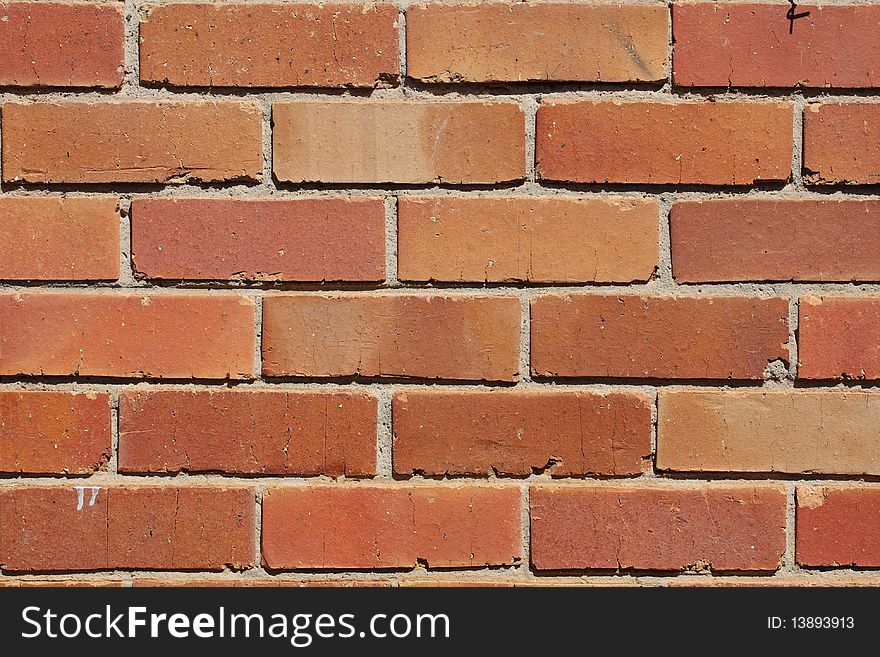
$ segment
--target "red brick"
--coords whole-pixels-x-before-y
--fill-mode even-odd
[[[71,292],[32,292],[0,295],[0,375],[81,376],[148,378],[190,378],[245,379],[253,376],[254,302],[247,297],[236,294],[160,294],[156,295],[121,293],[100,294]]]
[[[295,580],[283,579],[275,577],[249,578],[215,576],[211,578],[159,578],[137,577],[132,580],[131,586],[135,588],[166,588],[170,587],[181,588],[202,588],[211,587],[234,588],[381,588],[390,588],[392,583],[388,580],[347,579],[325,580]]]
[[[703,390],[659,391],[658,407],[657,468],[663,470],[694,472],[748,472],[801,474],[880,475],[880,394],[859,391],[769,390]]]
[[[804,111],[804,147],[803,161],[804,179],[809,184],[880,184],[880,104],[868,103],[809,104]]]
[[[673,271],[676,281],[685,283],[741,281],[880,281],[880,263],[874,255],[880,251],[880,202],[843,200],[782,200],[767,198],[743,200],[730,199],[674,203],[671,212],[671,232]]]
[[[384,79],[399,75],[397,7],[390,4],[367,5],[357,4],[225,4],[196,4],[146,5],[140,24],[140,75],[143,82],[182,86],[215,87],[373,87]]]
[[[598,393],[565,391],[493,391],[486,392],[407,392],[398,394],[393,402],[394,446],[394,473],[401,476],[422,475],[521,476],[544,472],[557,477],[592,475],[616,476],[640,474],[650,468],[651,448],[651,399],[639,392]]]
[[[6,197],[0,198],[0,242],[5,246],[0,255],[0,279],[13,280],[116,280],[119,276],[120,257],[119,236],[120,232],[118,199],[114,197]]]
[[[842,378],[847,379],[874,380],[880,379],[880,307],[880,297],[857,297],[810,296],[799,299],[799,359],[798,378],[825,380]]]
[[[94,487],[56,486],[6,489],[0,492],[0,560],[4,569],[13,572],[50,572],[128,569],[149,570],[221,570],[225,568],[246,568],[254,565],[255,525],[254,491],[249,488],[151,486],[125,487],[120,486]]]
[[[6,390],[0,392],[0,473],[55,474],[86,474],[105,469],[112,452],[110,401],[109,394],[91,392],[81,393],[59,392],[44,390],[34,391]]]
[[[646,199],[546,198],[517,196],[504,197],[400,197],[398,204],[398,279],[410,281],[480,282],[619,282],[648,281],[657,267],[659,250],[658,202]]]
[[[672,8],[674,39],[674,83],[680,86],[701,87],[761,87],[864,88],[877,86],[875,67],[880,54],[880,8],[873,6],[822,6],[797,5],[797,15],[806,14],[795,20],[790,31],[787,16],[788,6],[776,4],[731,4],[702,3],[698,4],[674,4]]]
[[[531,302],[531,370],[537,376],[615,378],[706,379],[762,379],[769,362],[788,359],[788,300],[780,298],[643,296],[574,294],[538,296]]]
[[[406,16],[407,46],[407,76],[429,82],[508,82],[531,81],[650,82],[667,79],[668,17],[666,7],[626,5],[613,6],[552,3],[540,4],[516,4],[486,3],[478,5],[432,3],[407,7]]]
[[[0,85],[22,87],[82,87],[119,88],[123,78],[123,53],[124,23],[122,7],[108,4],[29,2],[0,3]]]
[[[437,295],[386,295],[353,294],[332,296],[297,294],[266,297],[263,304],[263,372],[265,376],[328,377],[392,377],[465,380],[515,381],[518,376],[520,317],[520,302],[512,297],[441,296]]]
[[[124,472],[223,472],[235,474],[315,475],[358,477],[374,475],[376,470],[376,397],[358,392],[319,392],[267,390],[166,390],[127,390],[120,396],[119,441],[119,471]]]
[[[519,488],[475,485],[423,486],[335,486],[272,488],[263,497],[262,550],[264,564],[272,570],[293,569],[370,569],[383,568],[410,569],[421,563],[431,568],[500,566],[515,564],[521,557],[520,498]]]
[[[525,126],[523,112],[517,102],[465,102],[361,99],[336,101],[277,103],[273,104],[273,171],[278,180],[289,182],[360,183],[449,183],[491,184],[524,179],[525,173]]]
[[[880,489],[872,487],[818,487],[798,486],[797,491],[796,544],[796,557],[798,564],[804,567],[880,567],[880,543],[876,540],[880,529]]]
[[[768,484],[719,486],[704,484],[697,486],[679,487],[652,485],[558,487],[546,486],[532,487],[530,494],[531,520],[531,561],[536,570],[569,570],[596,569],[680,571],[685,570],[738,571],[772,571],[779,568],[785,548],[786,494],[782,487]]]
[[[96,102],[12,102],[4,104],[2,110],[3,131],[2,154],[3,180],[43,183],[165,183],[239,181],[255,181],[261,178],[262,166],[261,143],[262,119],[259,107],[252,103],[201,101],[114,101]]]
[[[787,181],[791,172],[793,109],[788,102],[696,102],[580,101],[545,102],[538,110],[536,134],[536,158],[539,177],[544,180],[588,183],[716,185],[748,185],[758,182]]]
[[[293,281],[381,281],[385,275],[385,211],[382,199],[348,197],[276,200],[190,199],[145,199],[132,202],[132,251],[136,273],[150,279]]]

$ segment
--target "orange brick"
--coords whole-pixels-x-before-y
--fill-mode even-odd
[[[750,185],[757,182],[787,181],[791,172],[793,108],[788,102],[703,102],[579,101],[544,102],[538,110],[536,134],[536,158],[539,177],[543,180],[588,183],[713,185]]]
[[[880,104],[870,103],[829,103],[808,105],[804,112],[804,140],[803,169],[805,181],[809,184],[880,184]]]
[[[772,571],[779,568],[785,550],[786,494],[781,486],[763,484],[718,486],[704,484],[685,487],[653,485],[570,487],[537,486],[531,488],[531,561],[536,570],[571,570],[594,569],[681,571],[690,570],[733,571]]]
[[[225,3],[221,5],[196,4],[146,5],[140,24],[140,73],[142,82],[182,86],[217,87],[372,87],[384,79],[398,76],[399,70],[397,7],[390,4],[367,5],[357,4],[247,4]]]
[[[385,209],[382,199],[349,197],[275,200],[191,199],[135,199],[132,204],[132,256],[136,273],[152,279],[292,281],[379,281],[385,278]]]
[[[112,450],[110,399],[107,393],[76,393],[42,390],[36,391],[0,390],[0,473],[55,474],[88,474],[105,467],[111,456]]]
[[[355,294],[331,296],[298,294],[266,297],[263,304],[263,372],[265,376],[328,377],[393,377],[464,380],[515,381],[518,377],[520,305],[516,298],[424,295],[381,295]]]
[[[618,392],[613,393],[530,391],[526,392],[493,390],[489,392],[408,392],[396,394],[393,403],[394,445],[394,472],[398,475],[456,476],[467,475],[486,476],[490,474],[520,476],[545,472],[553,476],[614,475],[638,475],[650,468],[651,446],[651,400],[640,392]]]
[[[783,200],[767,199],[726,199],[674,203],[670,217],[673,271],[676,281],[685,283],[739,281],[880,281],[880,263],[875,255],[880,249],[880,204],[876,201],[844,200]]]
[[[798,6],[796,20],[791,30],[786,29],[786,7],[776,4],[718,3],[676,4],[672,5],[674,37],[674,83],[679,86],[856,88],[877,86],[875,67],[880,54],[880,8],[873,6]]]
[[[880,466],[880,394],[857,391],[778,390],[774,391],[718,390],[690,390],[660,391],[658,401],[657,469],[691,472],[757,472],[761,473],[879,475]]]
[[[410,569],[421,563],[431,568],[512,565],[521,558],[520,497],[519,488],[472,485],[426,486],[336,486],[271,488],[263,497],[263,562],[270,569],[372,569],[381,568]]]
[[[254,490],[247,488],[153,486],[124,487],[120,486],[96,487],[54,486],[0,490],[0,564],[10,572],[52,572],[127,569],[150,570],[221,570],[227,567],[239,569],[254,566],[255,503]]]
[[[103,4],[36,2],[0,2],[0,86],[31,87],[80,87],[119,88],[123,79],[123,53],[124,23],[122,5]]]
[[[820,380],[843,379],[872,380],[880,379],[880,351],[877,347],[880,342],[880,297],[859,297],[810,296],[799,299],[799,359],[798,378]]]
[[[655,200],[625,199],[511,197],[412,197],[400,197],[398,204],[398,279],[410,281],[480,282],[620,282],[647,281],[655,271],[659,255],[658,204]]]
[[[762,379],[769,362],[788,359],[788,300],[781,298],[727,297],[688,297],[572,294],[535,297],[531,304],[531,370],[535,376],[614,378],[703,379]]]
[[[880,488],[856,486],[849,487],[837,486],[818,487],[797,486],[796,535],[796,557],[798,564],[804,567],[854,567],[875,568],[880,566],[880,547],[876,538],[880,529]]]
[[[239,391],[221,390],[128,390],[121,394],[119,416],[119,471],[124,472],[223,472],[236,474],[317,475],[361,477],[376,473],[376,398],[368,393],[350,392],[322,393],[248,389]]]
[[[360,100],[326,101],[275,103],[273,107],[273,171],[278,180],[289,182],[359,183],[494,183],[521,180],[525,175],[525,127],[523,111],[515,102],[460,102],[396,100]]]
[[[407,75],[427,82],[508,82],[531,81],[644,82],[666,80],[669,16],[666,7],[628,5],[612,6],[553,3],[531,4],[486,3],[478,5],[432,3],[409,6],[406,13],[407,43]]]
[[[262,170],[261,141],[262,119],[259,107],[252,103],[201,101],[104,101],[100,102],[12,102],[4,104],[2,110],[3,131],[2,154],[3,180],[39,183],[180,183],[188,181],[255,181],[260,179]]]
[[[118,200],[114,197],[7,197],[0,198],[0,242],[5,246],[0,255],[0,279],[13,280],[116,280],[119,276],[120,257],[119,236],[120,232]]]
[[[38,292],[0,295],[0,375],[79,376],[146,378],[187,378],[245,379],[253,376],[254,305],[252,300],[242,295],[174,294],[145,295],[125,293],[99,294],[72,292]]]

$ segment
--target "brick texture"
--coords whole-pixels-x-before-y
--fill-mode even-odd
[[[880,184],[880,103],[829,103],[808,105],[804,112],[804,142],[803,165],[805,181],[810,184]]]
[[[181,200],[159,199],[135,200],[132,204],[132,257],[136,275],[152,279],[275,281],[379,281],[385,278],[385,211],[382,199],[317,198],[282,200],[185,199]]]
[[[222,472],[234,474],[315,475],[361,477],[376,473],[376,398],[369,394],[343,392],[333,393],[261,391],[165,390],[155,392],[131,390],[121,396],[119,416],[119,470],[126,472],[158,473],[177,472]]]
[[[110,397],[107,393],[76,393],[41,390],[24,391],[3,389],[0,393],[0,472],[9,473],[81,475],[105,469],[112,453]]]
[[[581,282],[628,282],[649,280],[658,265],[659,235],[657,221],[659,208],[655,201],[631,200],[556,199],[535,197],[483,198],[475,197],[420,197],[401,197],[398,206],[398,278],[408,281],[570,283]]]
[[[143,82],[189,87],[371,87],[398,74],[397,7],[389,4],[366,5],[348,4],[195,4],[147,5],[140,24],[140,75]]]
[[[788,359],[788,302],[781,298],[719,297],[618,296],[578,294],[535,297],[531,305],[531,369],[533,375],[544,377],[697,379],[762,379],[769,362]]]
[[[89,377],[245,379],[253,376],[253,301],[242,295],[195,294],[191,295],[161,294],[157,295],[80,293],[71,292],[34,292],[0,295],[0,375],[79,376]]]
[[[520,324],[520,305],[517,299],[509,297],[365,295],[342,296],[290,295],[267,297],[263,305],[263,372],[266,376],[319,377],[391,377],[464,380],[515,381],[518,376]]]
[[[686,472],[742,472],[849,475],[880,474],[880,446],[877,427],[880,414],[880,395],[871,392],[818,391],[802,390],[794,391],[686,390],[664,391],[659,394],[658,407],[657,467],[662,470]]]
[[[539,177],[544,180],[589,183],[709,185],[749,185],[759,182],[787,181],[791,172],[793,108],[788,102],[679,102],[605,101],[545,101],[538,110],[536,134],[536,157]]]
[[[674,487],[668,486],[587,487],[581,488],[540,486],[531,488],[531,558],[537,570],[576,570],[590,568],[675,571],[688,570],[707,571],[772,571],[780,567],[785,545],[786,496],[782,486],[761,484],[730,487]]]
[[[43,183],[179,183],[190,181],[255,181],[261,178],[261,119],[258,107],[251,103],[224,101],[165,101],[154,103],[143,101],[103,101],[99,102],[73,102],[5,103],[2,108],[3,135],[2,164],[4,180]]]
[[[515,82],[536,80],[608,82],[654,82],[666,79],[668,12],[660,6],[614,6],[552,3],[532,4],[433,4],[411,6],[407,12],[407,75],[426,82]]]
[[[120,274],[119,215],[119,200],[114,197],[8,197],[0,197],[0,242],[5,246],[0,255],[0,279],[15,280],[62,280],[79,281],[116,280]]]
[[[248,488],[153,486],[132,487],[64,486],[3,489],[0,493],[0,541],[3,569],[14,572],[95,571],[121,569],[161,570],[221,570],[227,567],[238,569],[254,565],[254,492]]]
[[[716,200],[679,202],[673,205],[670,217],[673,271],[676,281],[683,283],[750,281],[880,281],[880,265],[874,255],[880,248],[880,203],[873,201],[777,200],[768,198],[755,200]]]
[[[806,568],[847,566],[864,567],[880,567],[880,549],[875,538],[880,524],[880,489],[873,487],[819,487],[799,486],[797,490],[796,557],[798,564]]]
[[[2,2],[0,6],[0,86],[21,87],[53,87],[118,88],[123,81],[123,52],[124,18],[121,4],[105,3],[101,4],[36,2]]]
[[[371,486],[351,487],[325,486],[269,489],[263,499],[263,560],[268,569],[410,569],[421,563],[434,567],[509,565],[521,560],[520,513],[520,492],[515,487],[455,486],[429,487]]]
[[[880,325],[877,320],[880,315],[880,297],[857,297],[809,296],[799,299],[799,360],[798,377],[804,379],[859,379],[875,380],[880,378],[880,352],[877,347],[880,342]]]
[[[798,5],[796,12],[799,16],[789,30],[788,6],[776,4],[704,3],[682,3],[672,5],[674,48],[674,83],[686,87],[762,87],[867,88],[876,87],[878,82],[876,62],[880,54],[880,6],[818,6]]]
[[[524,115],[518,104],[511,102],[439,102],[384,100],[277,103],[273,104],[273,171],[278,180],[293,182],[362,183],[425,183],[429,182],[487,184],[520,180],[525,176],[524,133]]]
[[[648,469],[651,451],[651,420],[650,401],[644,394],[628,392],[601,394],[582,392],[496,392],[406,392],[395,397],[393,407],[394,429],[394,471],[396,475],[457,476],[521,476],[544,473],[557,477],[593,475],[612,476],[638,475]]]

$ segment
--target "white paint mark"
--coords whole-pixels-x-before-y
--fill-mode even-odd
[[[91,493],[88,505],[89,507],[93,507],[96,502],[100,487],[89,487],[77,486],[75,488],[77,492],[77,511],[82,511],[85,501],[85,491],[89,490]]]

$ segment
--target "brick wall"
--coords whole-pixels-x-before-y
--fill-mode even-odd
[[[798,6],[810,15],[788,20],[788,3],[337,4],[225,2],[106,2],[0,2],[0,244],[0,585],[47,584],[421,585],[454,584],[858,584],[878,581],[869,570],[880,565],[880,130],[880,4]]]

